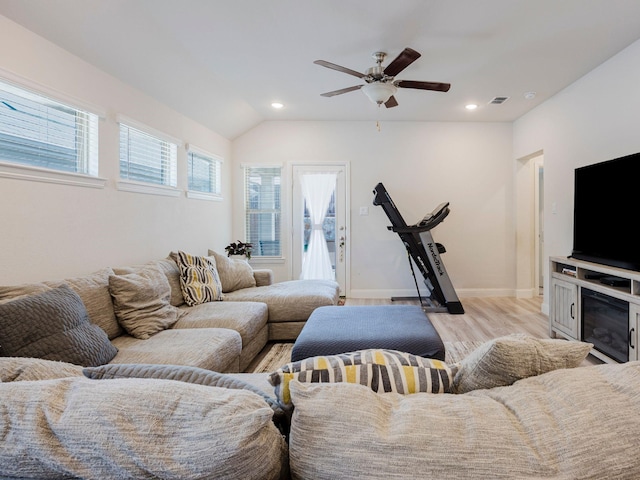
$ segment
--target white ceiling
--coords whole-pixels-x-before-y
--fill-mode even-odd
[[[482,121],[513,121],[640,38],[640,0],[147,0],[0,0],[0,13],[230,139],[264,120]],[[361,83],[358,78],[312,64],[318,58],[361,72],[374,65],[371,54],[377,50],[388,52],[387,64],[407,46],[423,55],[396,78],[452,83],[449,93],[402,89],[395,95],[400,106],[390,109],[375,107],[360,90],[327,99],[319,94]],[[489,105],[494,96],[511,97],[503,105]],[[276,99],[286,106],[277,112],[269,106]],[[474,113],[463,108],[472,101],[480,106]],[[536,91],[534,100],[524,99],[525,92]]]

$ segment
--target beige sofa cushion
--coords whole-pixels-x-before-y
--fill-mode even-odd
[[[110,364],[97,367],[83,368],[82,373],[89,379],[108,380],[122,378],[149,378],[180,381],[195,384],[232,389],[248,390],[262,397],[274,411],[274,422],[281,430],[287,428],[288,424],[286,413],[278,401],[273,397],[272,392],[266,392],[261,388],[250,383],[239,374],[232,375],[215,372],[195,367],[171,365],[137,364]]]
[[[320,480],[352,478],[356,471],[358,478],[387,480],[391,478],[476,479],[631,479],[640,478],[640,465],[637,452],[637,434],[640,428],[640,362],[617,365],[607,365],[560,370],[522,380],[512,386],[476,391],[461,395],[421,395],[376,394],[364,386],[344,383],[323,385],[292,382],[291,391],[295,406],[290,437],[290,464],[293,477]]]
[[[39,283],[25,284],[16,285],[0,286],[0,303],[4,303],[20,296],[28,295],[40,293],[51,288],[52,287],[43,282]]]
[[[224,295],[226,301],[254,301],[266,303],[269,309],[269,322],[297,321],[306,320],[313,311],[320,306],[336,305],[339,298],[338,284],[332,281],[322,280],[296,280],[275,283],[268,286],[237,290]]]
[[[81,376],[83,373],[83,367],[78,365],[64,362],[22,357],[0,357],[0,382],[27,381],[45,380],[75,376]]]
[[[270,269],[253,269],[253,275],[255,279],[256,285],[258,287],[270,285],[274,283],[273,271]]]
[[[186,328],[222,328],[231,329],[239,332],[244,346],[248,345],[258,334],[267,323],[268,315],[267,305],[259,302],[209,302],[191,307],[185,306],[180,308],[184,314],[173,327],[177,329]]]
[[[210,249],[207,254],[215,259],[216,268],[220,278],[223,293],[231,292],[240,289],[254,287],[256,286],[256,280],[254,277],[252,268],[246,260],[238,259],[231,259],[224,255],[218,253]]]
[[[208,329],[175,329],[163,330],[144,341],[128,335],[123,335],[111,341],[119,349],[118,354],[108,363],[119,364],[167,364],[192,366],[219,372],[237,371],[239,358],[242,348],[242,341],[239,333],[230,329],[212,328]]]
[[[521,379],[545,373],[559,368],[573,368],[579,366],[594,345],[587,343],[554,339],[538,339],[522,334],[514,334],[491,340],[483,344],[461,361],[455,378],[453,392],[458,393],[463,393],[478,389],[486,389],[502,386],[510,385]]]
[[[112,268],[105,268],[89,275],[70,278],[65,280],[78,294],[82,300],[86,308],[92,322],[102,328],[107,334],[110,339],[114,338],[124,332],[117,321],[109,292],[109,278],[113,273]]]
[[[64,478],[121,479],[125,478],[234,479],[278,479],[286,465],[286,443],[272,421],[273,411],[261,397],[252,392],[205,386],[167,380],[139,379],[120,379],[100,381],[79,377],[37,382],[0,383],[0,433],[3,439],[0,455],[3,476],[14,478]]]
[[[151,265],[156,265],[161,269],[167,278],[168,281],[171,288],[171,297],[170,301],[172,306],[180,306],[184,304],[180,283],[180,273],[177,265],[174,259],[178,254],[171,252],[167,258],[155,261],[152,261],[145,264],[112,268],[115,275],[121,275],[138,272],[138,271]]]
[[[170,304],[170,286],[166,277],[157,265],[151,265],[141,269],[137,272],[123,275],[111,275],[109,279],[109,288],[118,322],[122,325],[129,334],[141,339],[146,339],[160,331],[170,327],[183,315],[182,311]]]

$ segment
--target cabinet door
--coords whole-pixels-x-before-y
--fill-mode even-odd
[[[578,339],[579,335],[578,301],[578,286],[574,284],[558,279],[552,277],[551,284],[551,295],[550,324],[552,332],[555,330],[563,333],[574,339]]]
[[[630,304],[629,311],[629,335],[628,339],[629,343],[629,361],[639,360],[640,358],[638,343],[638,339],[640,336],[638,333],[638,329],[640,326],[640,305]]]

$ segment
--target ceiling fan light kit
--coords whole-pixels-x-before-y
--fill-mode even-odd
[[[363,85],[361,89],[372,102],[378,105],[385,103],[396,93],[397,89],[393,84],[385,83],[370,83]]]
[[[358,85],[324,93],[320,96],[330,97],[361,89],[371,101],[379,106],[384,103],[388,109],[398,105],[394,96],[399,88],[409,88],[414,89],[447,92],[451,85],[447,83],[404,80],[394,80],[396,76],[422,55],[411,48],[406,48],[388,65],[382,68],[382,63],[386,56],[386,52],[375,52],[372,56],[377,65],[366,70],[366,74],[322,60],[318,60],[313,63],[357,77],[365,81],[365,85]]]

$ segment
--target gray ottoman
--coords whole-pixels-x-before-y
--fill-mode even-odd
[[[328,306],[320,307],[313,311],[295,342],[291,358],[292,362],[314,356],[339,354],[363,349],[378,348],[402,351],[424,357],[445,360],[445,347],[440,337],[421,307],[404,305],[394,306]]]

